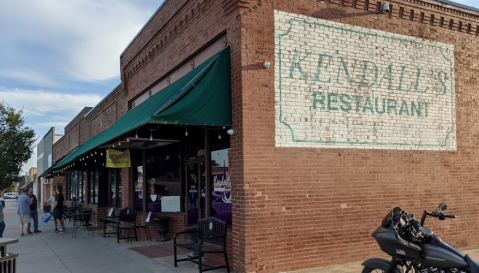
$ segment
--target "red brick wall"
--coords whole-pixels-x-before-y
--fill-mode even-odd
[[[243,130],[231,139],[234,145],[236,138],[243,138],[244,179],[234,178],[234,223],[233,236],[233,244],[238,240],[245,250],[245,267],[234,270],[250,272],[262,271],[267,272],[287,271],[365,259],[382,254],[371,235],[389,209],[398,205],[419,216],[424,209],[432,210],[441,202],[447,202],[450,213],[458,214],[460,218],[448,221],[428,221],[428,225],[447,242],[457,246],[479,245],[479,236],[475,230],[479,220],[475,211],[479,189],[477,182],[479,175],[477,108],[477,78],[479,67],[476,62],[479,58],[478,16],[468,15],[418,1],[388,1],[392,6],[392,14],[375,15],[376,3],[371,1],[368,9],[363,0],[295,1],[250,1],[250,9],[242,13],[242,68]],[[275,101],[274,78],[275,43],[273,10],[278,10],[447,43],[455,46],[457,152],[337,149],[275,148]],[[265,70],[260,68],[263,61],[271,61],[271,68]],[[454,20],[450,28],[448,23],[440,26],[441,16],[447,22]],[[240,159],[233,158],[234,172]]]
[[[124,91],[121,84],[85,116],[83,109],[65,128],[65,135],[53,145],[53,162],[66,155],[73,149],[84,143],[92,137],[103,131],[113,124],[117,119],[127,111],[127,104],[124,95]]]
[[[159,79],[197,51],[216,36],[225,31],[231,51],[233,126],[240,133],[242,129],[242,111],[241,50],[240,44],[241,34],[239,13],[248,9],[244,1],[230,1],[197,0],[193,1],[169,1],[148,24],[122,55],[121,63],[122,79],[126,92],[126,99],[130,100],[145,91]],[[229,256],[230,263],[235,272],[244,272],[245,241],[244,214],[246,200],[243,195],[244,188],[241,184],[243,177],[243,160],[242,137],[233,138],[231,142],[231,159],[232,177],[235,181],[232,190],[235,194],[233,204],[233,230],[231,234],[232,241]],[[172,17],[170,21],[164,20]]]
[[[169,217],[168,230],[165,234],[165,237],[172,240],[175,234],[185,230],[186,218],[185,214],[181,213],[155,213],[151,215],[149,227],[149,231],[154,243],[161,235],[157,232],[157,224],[154,220],[155,217],[165,216]],[[137,225],[146,225],[145,220],[149,213],[144,213],[138,212],[137,217]],[[138,240],[147,240],[146,231],[143,229],[137,229]]]
[[[207,0],[183,1],[168,1],[132,43],[123,54],[121,63],[122,79],[127,95],[127,101],[142,93],[156,81],[164,76],[182,62],[223,31],[227,30],[230,45],[237,34],[238,22],[236,18],[238,14],[235,8],[236,3],[232,8],[230,3],[235,1],[224,1],[220,5],[217,1]],[[164,18],[172,18],[168,22]]]
[[[399,205],[419,216],[424,209],[432,209],[440,202],[448,203],[450,213],[461,215],[459,219],[441,222],[429,222],[431,227],[448,242],[458,246],[479,245],[479,236],[474,235],[474,228],[479,222],[474,211],[479,186],[475,182],[478,176],[477,137],[479,129],[475,122],[478,114],[474,91],[477,85],[478,66],[473,62],[479,58],[478,43],[478,17],[413,0],[390,1],[392,13],[377,15],[375,1],[366,6],[364,0],[292,1],[267,0],[231,1],[198,0],[194,1],[168,1],[126,50],[121,59],[121,70],[124,89],[117,89],[80,124],[80,143],[100,131],[90,127],[98,123],[98,115],[104,112],[107,122],[111,122],[113,105],[116,99],[116,119],[126,112],[127,101],[141,93],[216,36],[226,29],[231,52],[233,127],[238,132],[231,139],[231,163],[233,186],[233,224],[229,246],[230,262],[235,272],[274,272],[307,268],[363,259],[382,254],[370,235],[390,207]],[[273,13],[275,9],[334,21],[442,42],[455,45],[456,92],[457,152],[333,149],[275,148],[274,31]],[[131,188],[128,168],[122,171],[123,183],[123,206],[131,206]],[[262,61],[271,61],[272,67],[266,70],[261,68]],[[64,154],[68,145],[59,140],[58,146]],[[175,217],[173,230],[184,225]]]
[[[122,186],[122,207],[132,207],[133,205],[132,200],[133,192],[132,193],[133,186],[130,184],[132,183],[130,179],[130,168],[124,168],[121,170]]]
[[[77,128],[79,124],[83,121],[85,112],[84,113],[84,109],[82,109],[73,120],[69,122],[69,124],[65,126],[64,134],[70,134],[73,129]],[[91,107],[90,105],[89,107]]]

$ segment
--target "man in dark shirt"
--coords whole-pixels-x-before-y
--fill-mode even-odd
[[[33,188],[30,188],[29,191],[28,195],[32,198],[32,202],[30,205],[30,215],[31,219],[33,222],[34,229],[34,233],[39,233],[42,231],[38,230],[38,213],[37,208],[38,202],[37,198],[33,193]],[[29,223],[28,232],[30,234],[32,234],[31,229],[31,223]]]
[[[55,203],[53,208],[53,212],[54,220],[58,223],[56,224],[60,227],[56,233],[63,234],[65,229],[63,219],[62,219],[64,207],[63,208],[64,199],[63,195],[59,189],[55,189],[57,194],[55,198]]]

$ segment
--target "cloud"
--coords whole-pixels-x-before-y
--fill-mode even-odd
[[[58,87],[58,83],[54,81],[49,77],[43,74],[36,71],[29,70],[25,68],[13,69],[11,68],[7,70],[0,70],[0,77],[2,77],[17,80],[24,82],[34,82],[39,85],[47,87]]]
[[[50,92],[42,90],[30,90],[14,88],[15,89],[8,89],[0,86],[0,98],[12,106],[18,109],[23,109],[27,115],[41,117],[46,117],[52,120],[52,123],[57,123],[57,119],[62,122],[67,122],[69,121],[86,106],[94,106],[104,98],[96,94],[70,94],[66,93]]]
[[[147,21],[159,5],[159,1],[151,1],[147,7],[143,1],[109,0],[65,0],[23,0],[21,1],[2,1],[2,7],[0,11],[0,33],[2,33],[2,43],[0,43],[0,76],[20,79],[36,86],[50,86],[54,83],[69,80],[79,80],[93,82],[107,80],[120,75],[119,57],[121,53]],[[6,68],[11,73],[6,73]]]

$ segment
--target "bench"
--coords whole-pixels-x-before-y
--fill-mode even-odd
[[[176,234],[174,238],[174,266],[177,267],[177,262],[184,261],[189,261],[198,264],[199,272],[209,271],[222,268],[226,268],[228,273],[230,272],[230,270],[226,251],[227,231],[227,226],[225,222],[213,217],[207,217],[198,221],[197,228],[196,230],[183,231]],[[209,254],[212,253],[224,253],[225,265],[219,266],[208,266],[203,263],[202,258],[205,254]],[[198,255],[193,256],[189,255],[187,258],[181,259],[177,258],[177,247],[197,252]],[[190,233],[196,234],[196,242],[178,242],[177,240],[179,235],[189,234]]]

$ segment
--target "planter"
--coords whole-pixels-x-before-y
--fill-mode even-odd
[[[161,237],[155,241],[160,242],[164,242],[170,240],[165,237],[165,233],[168,229],[169,217],[164,216],[160,217],[159,217],[152,219],[157,222],[157,231],[160,235]]]
[[[188,233],[188,235],[189,243],[195,245],[197,244],[197,234],[196,232],[192,233],[194,232],[190,233]],[[198,253],[197,251],[193,251],[188,254],[188,257],[193,259],[198,257]],[[197,230],[197,225],[186,226],[185,229],[186,231],[190,231]]]

